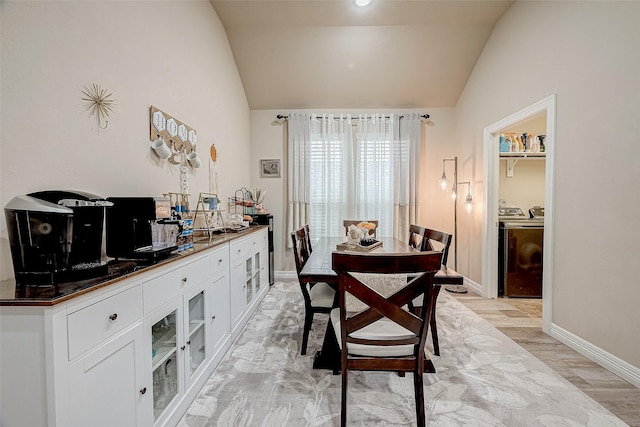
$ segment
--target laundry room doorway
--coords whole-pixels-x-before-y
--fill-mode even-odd
[[[482,296],[489,298],[496,298],[505,292],[500,288],[502,263],[499,251],[499,237],[505,213],[510,211],[502,208],[520,208],[527,220],[533,220],[528,210],[542,205],[544,214],[542,218],[538,217],[537,221],[544,226],[544,238],[541,255],[543,268],[541,272],[542,314],[542,330],[548,334],[551,322],[553,254],[553,209],[555,132],[556,124],[555,119],[556,97],[552,95],[486,127],[484,131],[484,204],[485,220],[483,226],[483,261]],[[544,189],[530,189],[521,193],[508,189],[515,181],[510,179],[520,172],[526,174],[528,169],[535,170],[540,161],[544,162],[543,173]],[[521,131],[541,120],[545,122],[544,147],[539,146],[541,139],[537,135],[529,141],[528,149],[524,141],[530,133]],[[535,254],[529,245],[525,254],[529,254],[532,259],[523,261],[522,265],[532,265]],[[505,138],[506,134],[513,140],[514,147],[507,150]],[[514,264],[525,255],[520,254],[520,258],[511,260]],[[503,177],[501,182],[501,174],[507,176],[506,181]],[[501,191],[509,196],[501,196]]]

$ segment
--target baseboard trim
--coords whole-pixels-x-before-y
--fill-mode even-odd
[[[471,280],[466,277],[463,277],[463,282],[466,287],[470,290],[478,294],[478,295],[482,295],[482,286],[474,281]]]
[[[640,368],[636,367],[608,352],[600,348],[572,333],[552,323],[550,329],[550,336],[556,339],[615,374],[627,381],[636,387],[640,389]]]
[[[288,281],[295,280],[297,281],[298,279],[296,271],[290,271],[282,270],[280,271],[275,271],[274,275],[274,279],[277,281]]]

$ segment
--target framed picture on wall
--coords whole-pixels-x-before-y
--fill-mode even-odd
[[[260,162],[260,177],[265,178],[277,178],[281,177],[281,172],[280,159],[261,159]]]

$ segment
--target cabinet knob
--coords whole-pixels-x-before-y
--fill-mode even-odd
[[[179,347],[181,348],[181,350],[185,350],[186,346]]]
[[[113,321],[117,319],[118,316],[117,313],[113,313],[113,314],[109,316],[109,319]]]
[[[186,343],[187,345],[191,345],[189,344],[191,343],[189,339]]]
[[[144,395],[146,393],[147,389],[145,386],[144,389],[143,387],[140,391],[140,394]]]
[[[215,320],[216,318],[216,317],[214,314],[212,317],[212,320]]]
[[[186,278],[188,277],[184,277],[182,280],[183,283],[186,283],[188,279]]]

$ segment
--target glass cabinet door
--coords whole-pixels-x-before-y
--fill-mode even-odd
[[[253,258],[251,257],[245,261],[246,271],[245,287],[246,293],[246,300],[247,304],[251,302],[253,297],[253,288],[252,284],[253,276]]]
[[[254,256],[254,271],[253,273],[255,290],[255,294],[259,294],[261,284],[260,265],[260,253],[256,253]]]
[[[205,339],[205,312],[204,314],[205,291],[203,290],[188,300],[188,307],[189,325],[187,345],[188,355],[187,366],[190,376],[199,368],[204,361],[206,356]]]
[[[178,379],[177,360],[176,331],[176,324],[177,312],[173,311],[152,326],[152,360],[153,382],[153,398],[154,420],[158,418],[177,394],[178,390],[177,383]]]

